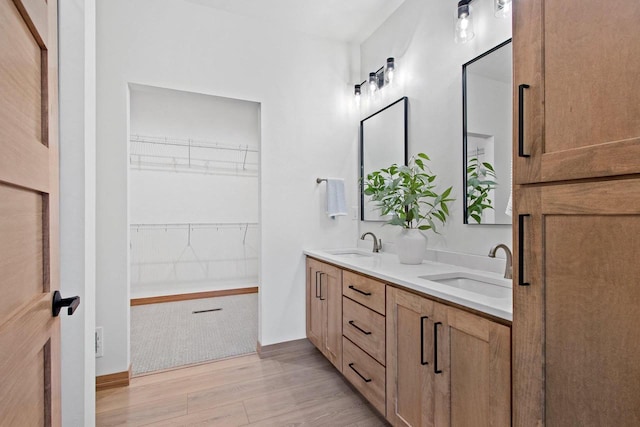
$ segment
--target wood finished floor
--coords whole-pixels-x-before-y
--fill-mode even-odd
[[[96,400],[96,426],[193,426],[356,426],[363,427],[388,425],[380,415],[355,391],[335,368],[306,340],[284,344],[275,350],[263,352],[261,359],[256,354],[171,371],[133,378],[130,386],[97,392]]]

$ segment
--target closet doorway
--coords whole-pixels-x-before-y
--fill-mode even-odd
[[[131,302],[130,335],[132,374],[138,375],[255,352],[258,326],[259,205],[260,103],[141,85],[130,85],[129,148],[129,168],[130,296]]]

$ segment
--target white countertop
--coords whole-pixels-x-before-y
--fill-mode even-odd
[[[512,293],[508,291],[508,296],[500,298],[466,290],[424,279],[418,276],[452,273],[457,272],[468,273],[494,280],[501,279],[505,287],[511,287],[511,282],[502,278],[500,274],[467,268],[459,266],[429,261],[424,261],[418,265],[410,265],[400,264],[396,255],[388,253],[371,254],[372,256],[355,257],[351,258],[335,254],[337,250],[304,250],[304,254],[323,261],[358,272],[377,278],[385,282],[394,284],[467,307],[510,321],[512,320]],[[359,249],[346,249],[341,252],[363,252]]]

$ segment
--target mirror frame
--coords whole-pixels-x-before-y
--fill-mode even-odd
[[[477,224],[468,222],[467,201],[467,165],[468,161],[467,148],[468,143],[467,132],[467,67],[477,61],[507,45],[513,42],[511,37],[505,41],[476,57],[462,65],[462,112],[463,126],[462,130],[463,144],[463,166],[462,170],[463,178],[463,192],[464,196],[463,203],[463,223],[466,225],[511,225],[509,224],[483,223]]]
[[[365,201],[364,194],[364,183],[366,178],[364,175],[364,122],[369,119],[381,113],[391,107],[401,102],[404,102],[404,124],[403,122],[404,136],[403,146],[404,152],[404,165],[407,165],[408,161],[408,97],[404,96],[372,114],[368,116],[360,121],[360,182],[360,221],[375,222],[386,222],[385,218],[376,220],[370,219],[364,219],[364,205]]]

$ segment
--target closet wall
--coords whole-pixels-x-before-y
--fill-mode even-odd
[[[260,107],[258,103],[138,85],[130,85],[129,194],[130,204],[131,298],[257,286],[259,235],[258,219],[259,205],[258,173],[260,136]]]

